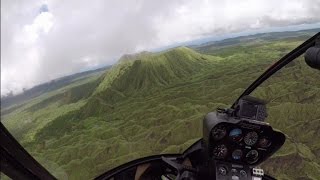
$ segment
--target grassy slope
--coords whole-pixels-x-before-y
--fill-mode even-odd
[[[187,48],[180,48],[155,54],[146,53],[121,62],[100,78],[87,82],[96,85],[97,89],[90,88],[93,95],[86,98],[67,101],[55,100],[54,95],[40,99],[18,108],[4,117],[4,123],[16,136],[31,153],[48,168],[52,169],[57,177],[63,178],[67,176],[71,179],[87,179],[125,162],[148,155],[169,152],[181,152],[192,143],[201,137],[202,126],[201,121],[204,115],[218,107],[225,107],[233,101],[244,89],[252,81],[275,60],[299,44],[301,39],[268,42],[250,43],[208,52],[212,55],[199,54]],[[282,150],[265,164],[268,172],[280,178],[291,179],[303,177],[312,179],[319,179],[319,166],[320,148],[319,141],[314,138],[319,136],[319,124],[320,114],[315,110],[319,105],[319,73],[307,68],[303,63],[297,63],[288,67],[281,73],[266,83],[255,94],[270,101],[270,113],[269,122],[286,133],[289,139]],[[83,87],[93,87],[92,86],[74,86],[75,90],[70,92],[83,92]],[[45,107],[33,113],[31,108],[39,104]],[[308,129],[308,133],[301,133],[303,129]],[[63,98],[70,99],[66,94]],[[23,132],[17,131],[23,128]]]
[[[27,143],[33,140],[35,133],[39,130],[49,122],[66,113],[73,110],[78,109],[85,104],[86,100],[93,92],[101,80],[99,77],[101,76],[93,76],[82,80],[59,89],[50,93],[44,94],[23,104],[13,106],[13,107],[2,110],[1,117],[1,121],[10,129],[12,133],[19,141],[23,143]]]

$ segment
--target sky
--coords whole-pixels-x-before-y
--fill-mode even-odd
[[[81,71],[115,63],[120,55],[134,53],[145,50],[150,50],[212,36],[224,36],[249,31],[253,32],[273,28],[320,24],[320,0],[210,0],[95,0],[70,0],[66,1],[60,0],[1,0],[1,95],[6,95],[11,91],[15,93],[21,92],[23,88],[30,88],[38,84],[63,76]]]

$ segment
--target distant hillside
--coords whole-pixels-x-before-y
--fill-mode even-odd
[[[3,97],[1,99],[1,110],[5,108],[15,104],[19,104],[37,97],[41,95],[58,89],[68,85],[72,83],[73,82],[81,80],[90,76],[100,74],[104,72],[111,67],[109,66],[97,69],[78,73],[71,75],[59,78],[46,83],[41,84],[24,91],[23,93],[15,95]]]
[[[224,48],[229,46],[233,46],[242,45],[246,43],[261,43],[267,41],[286,39],[290,39],[292,40],[296,38],[305,39],[317,33],[318,32],[320,32],[320,28],[316,29],[313,29],[297,31],[274,32],[266,33],[262,33],[253,35],[234,37],[236,38],[230,38],[219,41],[213,41],[205,43],[199,45],[189,46],[192,48],[201,52],[205,53],[210,52],[216,49]]]

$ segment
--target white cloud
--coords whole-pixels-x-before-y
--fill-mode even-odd
[[[211,0],[175,0],[150,1],[144,0],[106,0],[98,0],[90,1],[78,0],[60,1],[46,0],[42,1],[34,0],[27,1],[3,0],[1,4],[1,94],[5,94],[11,90],[18,92],[24,87],[28,88],[48,80],[102,64],[110,64],[115,62],[115,58],[125,53],[131,53],[142,50],[149,49],[208,36],[261,28],[320,22],[320,0],[307,0],[303,1],[297,0]],[[44,11],[44,7],[49,9]]]
[[[12,47],[4,49],[7,51],[0,50],[4,53],[1,56],[1,93],[4,94],[11,90],[15,92],[20,92],[24,88],[29,88],[38,83],[36,80],[39,75],[37,70],[42,67],[39,67],[40,61],[42,61],[40,53],[41,47],[39,47],[38,40],[43,36],[47,35],[53,25],[53,18],[52,14],[47,12],[43,12],[35,17],[32,23],[21,26],[20,29],[15,32],[12,37],[12,41],[8,43],[1,44],[2,47],[8,45]]]

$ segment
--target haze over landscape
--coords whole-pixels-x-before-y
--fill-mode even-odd
[[[229,33],[240,33],[244,31],[262,32],[277,27],[292,30],[320,22],[319,12],[320,0],[291,1],[267,0],[255,1],[251,0],[239,1],[228,0],[224,1],[190,0],[166,1],[145,1],[141,0],[133,1],[128,0],[112,1],[97,0],[92,2],[75,0],[64,2],[49,0],[32,0],[28,1],[8,0],[1,0],[1,95],[6,95],[10,92],[16,93],[21,92],[23,88],[30,88],[38,84],[46,82],[59,77],[94,68],[115,63],[118,58],[124,54],[133,53],[143,50],[155,49],[174,44],[203,38],[228,36]]]

